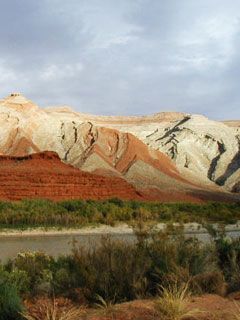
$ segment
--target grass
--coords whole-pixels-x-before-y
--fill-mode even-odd
[[[32,315],[28,313],[22,314],[22,317],[27,320],[77,320],[81,319],[82,313],[81,309],[73,307],[70,307],[64,310],[64,311],[60,309],[56,303],[55,299],[52,299],[54,300],[50,303],[43,304],[35,315]]]
[[[191,318],[199,314],[199,310],[189,310],[188,305],[189,299],[191,295],[188,284],[184,284],[180,286],[177,283],[166,288],[161,287],[162,292],[160,298],[158,298],[155,304],[155,308],[159,317],[163,320],[180,320],[191,316]]]
[[[240,320],[240,307],[239,303],[237,303],[235,302],[236,311],[234,313],[233,311],[233,316],[232,320]]]
[[[102,314],[107,317],[111,317],[112,320],[116,319],[115,318],[116,312],[116,307],[114,303],[115,302],[110,301],[106,301],[104,298],[99,295],[96,295],[97,303],[95,303],[95,305],[100,311],[99,313],[97,310],[96,314]]]

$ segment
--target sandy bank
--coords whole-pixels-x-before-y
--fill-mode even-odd
[[[19,230],[20,229],[0,229],[0,237],[15,237],[21,236],[25,237],[34,236],[47,236],[80,235],[97,235],[126,234],[133,234],[134,232],[132,227],[126,224],[121,224],[113,227],[107,225],[93,226],[85,227],[77,229],[53,228],[39,228]],[[191,223],[185,224],[181,226],[177,223],[173,225],[184,228],[184,233],[189,234],[203,234],[208,233],[206,229],[202,227],[202,225],[195,223]],[[225,228],[226,232],[235,232],[240,231],[240,224],[238,223],[233,225],[226,225]],[[157,231],[164,230],[167,225],[163,223],[160,223],[154,226],[153,230]],[[213,225],[217,228],[217,223]]]

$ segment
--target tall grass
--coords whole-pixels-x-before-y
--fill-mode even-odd
[[[237,303],[235,302],[236,311],[232,313],[234,314],[233,315],[232,320],[240,320],[240,307],[239,303]]]
[[[55,300],[54,298],[53,301],[41,305],[41,306],[35,314],[25,313],[22,314],[22,317],[27,320],[80,320],[82,315],[82,313],[81,309],[73,307],[70,307],[64,310],[60,309]]]
[[[161,287],[161,297],[156,300],[155,304],[155,308],[159,317],[163,320],[180,320],[186,317],[191,317],[191,319],[200,312],[197,310],[189,310],[188,305],[191,294],[189,290],[188,284],[184,284],[180,286],[178,284],[174,284],[167,287]]]

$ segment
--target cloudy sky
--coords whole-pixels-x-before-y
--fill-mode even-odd
[[[204,114],[213,119],[240,119],[240,0],[234,0],[103,0],[0,0],[0,97],[5,96],[14,91],[21,92],[41,106],[58,105],[69,105],[78,111],[101,114],[144,114],[165,111],[180,111]]]

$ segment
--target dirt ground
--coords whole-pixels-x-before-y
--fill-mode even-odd
[[[154,306],[155,304],[154,300],[137,300],[130,302],[114,305],[109,305],[97,308],[88,308],[83,305],[74,305],[69,299],[60,298],[55,300],[55,306],[59,313],[63,313],[73,306],[79,309],[80,313],[79,320],[83,319],[88,320],[162,320],[156,313]],[[240,318],[240,293],[236,293],[232,295],[224,298],[217,295],[205,295],[197,297],[192,297],[189,301],[188,305],[190,310],[197,310],[198,313],[194,317],[189,317],[185,319],[206,320],[236,320],[239,319],[233,316],[238,312]],[[37,300],[25,302],[27,309],[31,315],[36,316],[36,319],[42,319],[41,315],[47,306],[53,306],[53,302],[45,297]]]

